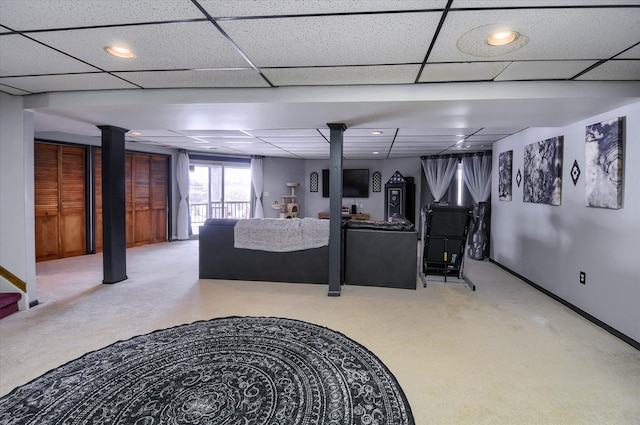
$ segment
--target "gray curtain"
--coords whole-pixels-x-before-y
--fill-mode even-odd
[[[435,202],[439,202],[446,191],[457,168],[458,159],[453,157],[435,157],[431,158],[422,159],[422,165],[426,180],[433,196]]]
[[[489,197],[491,189],[491,155],[481,154],[480,155],[466,156],[462,158],[464,182],[472,196],[476,205],[480,202],[486,202]]]
[[[264,213],[262,201],[263,187],[263,156],[252,156],[251,161],[251,174],[252,184],[255,195],[254,218],[264,218]]]
[[[180,198],[178,207],[177,218],[177,239],[182,240],[189,239],[190,231],[189,208],[187,199],[189,192],[189,158],[186,151],[180,151],[177,162],[176,175]]]

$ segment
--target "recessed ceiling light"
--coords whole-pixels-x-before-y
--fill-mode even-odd
[[[512,53],[528,44],[529,38],[525,35],[511,29],[510,24],[498,23],[494,23],[473,28],[462,35],[456,42],[456,47],[463,53],[478,57],[494,57],[506,55]]]
[[[377,155],[380,153],[377,151],[373,151],[372,153],[373,155]]]
[[[374,135],[380,135],[384,133],[381,131],[372,131],[371,134]]]
[[[129,49],[125,47],[121,46],[107,46],[103,49],[109,53],[114,56],[122,58],[130,59],[135,57],[135,54]]]
[[[502,46],[511,43],[517,39],[519,33],[509,30],[505,30],[507,31],[502,31],[496,32],[487,37],[487,43],[492,46]]]
[[[137,131],[133,131],[132,130],[131,135],[136,136],[141,136],[142,134],[141,132]]]

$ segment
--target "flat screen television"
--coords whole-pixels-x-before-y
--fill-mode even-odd
[[[343,183],[342,198],[369,198],[369,169],[343,169]],[[325,168],[322,172],[322,193],[323,197],[329,197],[329,170]]]

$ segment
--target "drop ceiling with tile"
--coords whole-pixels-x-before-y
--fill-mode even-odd
[[[0,0],[0,91],[24,98],[24,107],[34,112],[36,137],[69,141],[101,137],[96,125],[112,125],[128,129],[127,141],[222,155],[257,155],[313,159],[329,157],[328,123],[345,123],[344,152],[345,159],[394,158],[489,150],[494,142],[529,127],[559,127],[640,99],[640,1],[586,0],[233,0]],[[520,33],[514,44],[494,47],[485,42],[491,30],[507,27]],[[105,46],[126,45],[136,54],[132,60],[108,55]]]

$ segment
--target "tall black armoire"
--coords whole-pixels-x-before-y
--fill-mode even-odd
[[[405,177],[397,170],[391,177],[385,185],[385,221],[388,221],[390,217],[396,217],[405,218],[415,224],[415,186],[413,177]]]

